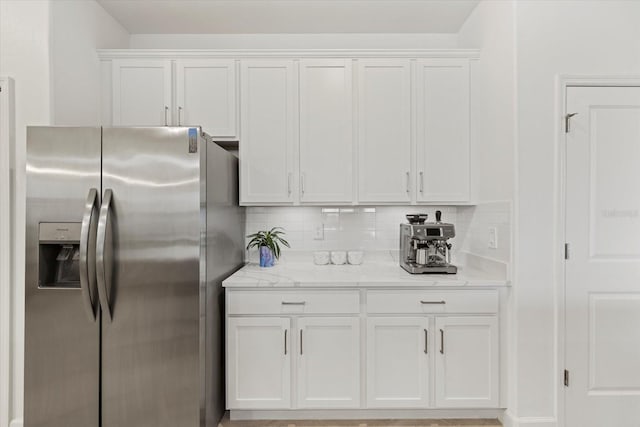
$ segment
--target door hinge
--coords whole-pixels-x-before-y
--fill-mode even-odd
[[[565,243],[564,248],[564,259],[567,260],[570,258],[570,248],[569,243]]]
[[[574,116],[578,114],[579,113],[569,113],[565,115],[565,133],[569,133],[570,131],[570,119]]]
[[[565,369],[564,372],[564,385],[565,387],[569,387],[569,371]]]

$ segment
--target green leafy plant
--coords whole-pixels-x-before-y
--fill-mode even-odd
[[[290,248],[289,243],[281,236],[284,235],[284,230],[280,227],[275,227],[268,231],[259,231],[246,237],[251,238],[247,246],[247,250],[254,247],[268,247],[273,253],[276,259],[278,259],[281,253],[280,244]]]

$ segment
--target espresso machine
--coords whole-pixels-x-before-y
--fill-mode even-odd
[[[447,241],[455,236],[455,228],[453,224],[441,222],[441,211],[436,211],[436,222],[426,222],[427,214],[411,214],[406,216],[409,223],[400,224],[400,264],[403,269],[412,274],[430,273],[443,274],[457,274],[457,267],[451,264],[451,244]]]

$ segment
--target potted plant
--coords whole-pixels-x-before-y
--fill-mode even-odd
[[[284,230],[280,227],[275,227],[268,231],[259,231],[246,237],[251,238],[247,246],[247,250],[254,247],[259,247],[260,263],[260,267],[273,267],[275,259],[278,259],[281,253],[280,244],[290,248],[289,243],[280,235],[284,235]]]

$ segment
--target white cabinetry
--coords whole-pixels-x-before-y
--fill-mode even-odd
[[[405,59],[360,59],[358,63],[357,71],[358,81],[358,201],[363,203],[384,202],[403,202],[407,203],[411,201],[411,115],[411,84],[410,61]]]
[[[351,59],[315,59],[317,60],[300,60],[300,202],[331,203],[352,203],[354,198],[353,185],[353,100]]]
[[[367,322],[367,407],[372,408],[426,408],[429,404],[429,382],[433,349],[432,341],[429,337],[429,319],[424,317],[368,317]]]
[[[294,202],[294,145],[297,141],[295,137],[295,97],[296,81],[293,61],[286,60],[276,61],[248,60],[241,63],[241,118],[240,169],[240,200],[242,204],[254,204],[269,203],[285,204]]]
[[[499,376],[498,337],[498,322],[495,316],[479,317],[436,317],[435,322],[439,349],[436,354],[436,386],[435,390],[436,406],[441,407],[497,407],[499,402],[498,383]]]
[[[291,403],[290,377],[291,371],[290,340],[290,319],[275,317],[241,318],[229,318],[227,322],[227,401],[229,407],[239,409],[278,409],[289,408]]]
[[[190,125],[197,125],[202,126],[203,130],[212,136],[233,138],[237,136],[236,67],[235,60],[203,59],[185,59],[176,61],[176,93],[177,115],[175,123],[179,126]]]
[[[298,408],[358,408],[360,401],[360,348],[359,319],[354,317],[334,318],[308,317],[301,317],[297,323],[299,334],[298,383]]]
[[[417,202],[464,202],[470,200],[470,141],[469,128],[470,88],[469,59],[418,59],[417,64],[417,175]]]
[[[203,130],[212,136],[227,139],[237,138],[236,66],[234,60],[206,59],[192,59],[184,60],[131,58],[129,59],[113,59],[112,64],[112,125],[117,126],[202,126]],[[175,74],[172,72],[175,63]],[[176,99],[172,98],[175,92]]]
[[[166,126],[172,124],[172,88],[171,61],[167,60],[147,59],[117,59],[112,61],[112,118],[114,126]]]

